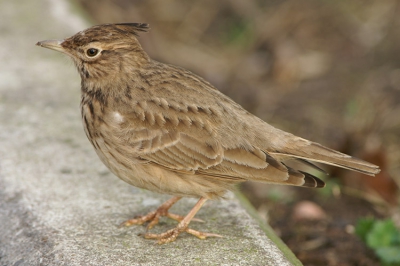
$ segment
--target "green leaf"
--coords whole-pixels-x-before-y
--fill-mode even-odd
[[[381,261],[389,264],[390,265],[400,265],[400,246],[392,246],[388,247],[382,247],[375,250],[377,251],[375,251],[377,255],[381,260]]]
[[[397,245],[400,246],[400,232],[398,229],[397,231],[392,237],[392,243],[393,245]]]
[[[374,223],[372,228],[366,236],[366,242],[369,247],[375,249],[382,247],[387,247],[392,245],[393,243],[393,236],[397,234],[397,230],[392,220],[388,219],[388,220],[381,221],[377,221]]]
[[[372,218],[362,218],[364,219],[359,219],[355,229],[356,236],[357,234],[365,243],[367,234],[371,231],[375,222],[376,221]]]

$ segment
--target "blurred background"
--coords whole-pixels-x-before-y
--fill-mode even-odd
[[[247,183],[240,188],[262,216],[274,229],[305,265],[380,265],[382,256],[364,236],[358,237],[363,217],[368,217],[367,228],[372,228],[374,222],[385,221],[399,225],[398,186],[400,178],[400,3],[395,0],[341,0],[333,1],[311,0],[204,0],[198,1],[176,0],[77,0],[83,6],[93,24],[121,22],[150,22],[151,31],[140,35],[140,42],[153,59],[184,67],[203,77],[248,110],[276,127],[379,165],[383,171],[376,177],[370,177],[348,171],[326,167],[329,177],[314,171],[329,184],[325,189],[318,190]],[[400,254],[400,236],[397,245],[390,251]]]

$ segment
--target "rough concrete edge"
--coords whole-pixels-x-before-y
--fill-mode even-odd
[[[298,266],[304,266],[301,262],[289,248],[275,233],[273,229],[266,223],[262,220],[255,209],[251,204],[249,201],[240,191],[236,190],[234,194],[239,201],[243,208],[249,213],[251,217],[257,221],[260,227],[266,234],[269,239],[275,243],[275,244],[284,255],[293,265]]]

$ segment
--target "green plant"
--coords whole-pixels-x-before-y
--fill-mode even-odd
[[[389,266],[393,266],[400,265],[400,231],[396,227],[391,219],[383,220],[376,220],[372,218],[365,218],[360,220],[359,220],[356,226],[356,234],[366,243],[368,247],[374,250],[376,255],[381,261],[383,265]]]

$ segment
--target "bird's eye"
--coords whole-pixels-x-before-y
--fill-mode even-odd
[[[99,52],[99,50],[95,48],[89,48],[86,52],[87,56],[92,57],[96,56]]]

